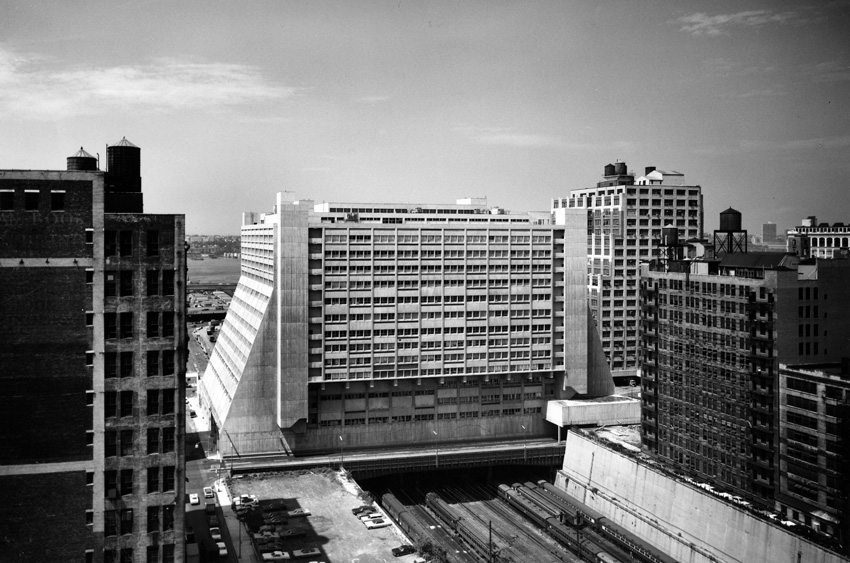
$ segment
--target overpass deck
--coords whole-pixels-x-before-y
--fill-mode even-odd
[[[396,473],[492,466],[497,465],[528,465],[558,467],[562,466],[565,452],[565,443],[552,440],[536,440],[525,442],[510,441],[498,443],[437,446],[431,445],[398,449],[378,449],[345,451],[344,447],[335,453],[297,457],[275,453],[246,456],[225,456],[223,462],[233,474],[273,471],[289,471],[319,467],[344,468],[356,477],[363,478]]]

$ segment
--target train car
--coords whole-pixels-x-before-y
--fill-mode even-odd
[[[441,520],[452,530],[456,532],[458,523],[462,518],[444,501],[434,492],[429,492],[426,496],[426,504],[437,516]]]
[[[557,516],[560,521],[568,524],[574,527],[577,525],[575,508],[565,503],[560,502],[547,494],[543,490],[536,487],[533,490],[526,487],[522,487],[517,491],[530,501],[538,506],[545,511],[552,515]],[[579,525],[583,525],[583,522],[578,522]]]
[[[595,554],[594,561],[597,563],[622,563],[620,559],[616,558],[610,554],[603,551]]]
[[[499,486],[499,496],[515,509],[519,512],[542,528],[546,529],[548,520],[553,516],[542,511],[535,505],[523,497],[515,490],[508,488],[504,485]]]
[[[626,552],[633,558],[645,563],[677,563],[674,559],[658,551],[637,536],[611,521],[606,517],[602,517],[597,520],[595,529],[604,536],[617,544],[620,548]]]
[[[548,502],[557,507],[563,513],[562,520],[571,526],[578,527],[584,526],[587,522],[581,519],[578,515],[578,508],[580,503],[577,502],[564,492],[545,481],[539,481],[538,486],[534,490],[530,490],[529,494],[535,496]]]
[[[413,543],[424,541],[430,537],[423,526],[415,516],[409,512],[405,506],[391,493],[386,493],[382,498],[382,505],[388,513],[402,530],[409,536]]]

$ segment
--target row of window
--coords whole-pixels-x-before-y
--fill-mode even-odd
[[[346,279],[325,281],[324,286],[325,290],[368,290],[374,288],[418,289],[422,287],[456,287],[479,288],[504,288],[516,286],[551,287],[551,278],[535,278],[531,279],[524,277],[515,279],[503,278],[471,278],[466,280],[462,279],[411,279],[407,280],[399,279],[351,280]]]
[[[552,263],[534,264],[521,263],[507,264],[448,264],[380,265],[327,265],[323,268],[326,274],[341,274],[348,273],[353,275],[378,274],[449,274],[476,273],[481,274],[488,273],[492,274],[521,273],[548,273],[552,271]]]
[[[121,430],[107,430],[105,434],[105,457],[111,457],[134,456],[134,429],[123,429]],[[172,427],[148,428],[147,432],[146,453],[151,454],[171,453],[175,451],[175,437],[176,429]]]
[[[327,231],[324,239],[326,243],[344,243],[349,242],[354,244],[385,243],[437,243],[444,242],[453,244],[466,242],[475,244],[492,243],[520,243],[549,244],[552,239],[551,235],[496,235],[474,234],[421,234],[398,234],[353,234],[335,233],[331,231]]]
[[[105,391],[104,396],[104,417],[109,418],[125,417],[133,415],[135,393],[131,391]],[[149,389],[147,393],[147,400],[145,412],[147,416],[174,414],[176,389]]]
[[[133,255],[133,235],[134,231],[128,230],[104,230],[104,249],[106,257],[119,256],[128,257]],[[149,257],[160,256],[160,230],[146,230],[144,235],[145,245],[145,254]]]
[[[175,548],[174,544],[164,544],[160,545],[146,546],[146,563],[173,563],[175,560]],[[103,552],[103,559],[104,563],[134,563],[133,548],[122,548],[120,549],[105,549]],[[171,521],[163,519],[163,530],[169,530],[173,529],[173,509],[172,512]],[[86,563],[93,563],[94,559],[92,550],[86,553]],[[148,529],[153,530],[150,525]]]
[[[477,418],[481,417],[510,416],[524,414],[538,414],[542,413],[542,407],[528,407],[524,408],[517,407],[501,409],[487,409],[476,411],[437,413],[426,413],[411,415],[405,415],[347,418],[344,422],[338,419],[332,420],[321,420],[318,425],[322,427],[341,426],[359,426],[364,425],[406,422],[421,422],[426,421]]]
[[[58,212],[65,211],[65,190],[53,190],[43,192],[36,189],[0,189],[0,211],[14,211],[19,210],[35,212],[42,211],[49,211]]]
[[[123,351],[121,352],[106,352],[104,357],[105,361],[104,378],[126,378],[135,376],[133,351]],[[165,376],[175,375],[175,350],[148,350],[146,354],[146,367],[144,371],[148,377]]]
[[[133,270],[104,271],[104,297],[130,297],[135,295],[136,287]],[[145,275],[146,285],[145,295],[150,296],[173,296],[175,292],[175,270],[148,270]]]
[[[134,312],[118,312],[104,313],[104,339],[126,339],[134,337]],[[152,338],[163,337],[167,338],[175,336],[175,313],[171,311],[147,311],[146,316],[146,338]]]

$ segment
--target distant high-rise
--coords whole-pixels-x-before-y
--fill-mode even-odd
[[[762,243],[769,243],[777,241],[776,232],[776,224],[771,222],[762,224]]]
[[[487,206],[483,200],[468,200],[448,205],[288,202],[279,193],[273,214],[244,213],[242,232],[242,274],[209,364],[201,380],[201,398],[211,412],[220,451],[227,455],[275,451],[335,451],[343,440],[346,446],[366,447],[554,435],[555,427],[545,421],[548,400],[610,394],[614,389],[601,355],[591,356],[584,284],[584,213],[571,212],[564,225],[554,226],[549,213],[515,214]]]
[[[837,362],[850,353],[846,336],[850,331],[850,289],[846,282],[850,273],[850,261],[834,260],[803,261],[793,254],[742,251],[733,243],[737,229],[733,226],[726,235],[716,230],[715,237],[731,250],[706,259],[682,260],[683,252],[663,247],[661,252],[676,259],[646,264],[641,271],[642,413],[642,436],[645,447],[675,467],[700,480],[750,498],[763,506],[786,511],[787,504],[778,502],[777,490],[782,473],[778,456],[784,426],[798,424],[797,418],[780,417],[779,362],[798,365]],[[817,515],[797,512],[789,516],[808,525]],[[819,519],[824,529],[829,529],[828,518]],[[786,412],[803,413],[792,406]]]
[[[143,214],[138,148],[125,140],[108,148],[109,171],[99,171],[97,159],[82,149],[67,159],[67,170],[0,170],[0,311],[5,333],[0,346],[0,472],[0,557],[1,561],[179,562],[184,560],[184,382],[186,357],[184,216]]]
[[[560,210],[584,210],[587,216],[587,288],[590,307],[613,376],[625,381],[638,375],[639,367],[638,347],[639,313],[638,297],[640,264],[658,256],[658,244],[662,236],[662,228],[672,226],[681,240],[700,238],[703,231],[703,198],[700,185],[686,185],[683,173],[647,167],[644,175],[637,178],[627,170],[625,162],[605,165],[604,178],[595,188],[571,190],[569,198],[553,199],[553,212],[557,218]]]

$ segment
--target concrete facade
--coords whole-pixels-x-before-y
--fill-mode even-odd
[[[691,563],[748,563],[756,561],[769,561],[777,563],[836,563],[849,561],[846,557],[795,534],[788,528],[743,505],[738,505],[680,478],[662,472],[650,458],[629,455],[574,431],[568,433],[564,464],[557,477],[556,485],[572,496],[676,560]]]
[[[219,434],[219,449],[226,455],[253,452],[337,451],[342,443],[349,448],[555,434],[555,429],[544,421],[547,399],[610,394],[614,388],[605,364],[591,353],[584,275],[584,213],[572,211],[564,226],[553,226],[548,214],[512,214],[472,201],[453,205],[347,204],[284,201],[279,193],[274,214],[245,213],[243,223],[243,275],[201,386]]]
[[[586,213],[586,281],[591,317],[600,336],[604,355],[615,379],[622,378],[617,385],[622,385],[639,375],[639,308],[638,295],[639,265],[657,256],[657,245],[663,227],[670,225],[676,227],[682,240],[701,237],[703,226],[703,200],[700,185],[686,185],[684,175],[678,172],[658,170],[650,166],[643,177],[627,171],[624,162],[606,165],[604,178],[593,188],[571,190],[569,198],[557,198],[552,200],[552,211],[559,225],[562,213],[577,211]]]
[[[791,229],[786,232],[786,245],[787,251],[806,258],[810,257],[817,258],[847,258],[850,253],[850,225],[839,222],[833,224],[825,223],[818,223],[816,217],[812,216],[803,220],[800,225]]]
[[[0,509],[0,558],[4,561],[183,561],[183,547],[183,379],[186,371],[184,218],[176,215],[146,215],[141,212],[140,178],[125,182],[116,163],[112,177],[92,166],[70,170],[66,171],[0,171],[0,318],[4,318],[7,335],[0,347],[0,386],[0,485],[5,495]],[[160,486],[167,476],[169,486],[148,490],[148,476],[155,472]]]

